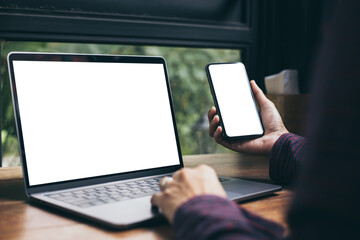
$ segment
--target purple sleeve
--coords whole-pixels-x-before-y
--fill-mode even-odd
[[[351,1],[337,1],[324,27],[325,33],[322,44],[316,64],[316,71],[313,78],[315,84],[311,95],[307,126],[307,156],[303,159],[295,196],[289,211],[288,222],[295,239],[360,239],[360,93],[360,1],[356,0]]]
[[[296,178],[298,170],[303,153],[305,138],[289,133],[285,134],[281,135],[274,145],[272,151],[269,163],[269,174],[271,179],[280,183],[286,184],[292,182]]]
[[[279,225],[273,222],[266,220],[247,211],[237,206],[236,203],[224,198],[212,195],[203,195],[192,198],[179,207],[174,218],[174,231],[177,239],[194,239],[198,240],[205,239],[273,239],[281,239],[283,234],[284,229]]]

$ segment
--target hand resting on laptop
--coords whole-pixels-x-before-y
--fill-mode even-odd
[[[161,180],[159,184],[161,192],[154,194],[151,200],[152,204],[158,206],[163,212],[170,222],[173,222],[174,215],[178,207],[189,199],[198,195],[214,195],[226,198],[226,194],[214,170],[210,167],[206,165],[201,165],[193,169],[189,168],[184,168],[176,172],[173,176],[173,178],[165,177]]]

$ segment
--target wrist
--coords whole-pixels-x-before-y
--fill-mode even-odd
[[[286,129],[284,130],[282,130],[274,132],[268,135],[269,138],[267,142],[266,154],[271,155],[273,148],[275,144],[278,140],[283,134],[289,133]]]

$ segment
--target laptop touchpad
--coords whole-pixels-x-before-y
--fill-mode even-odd
[[[226,191],[228,198],[232,200],[235,199],[240,198],[238,197],[242,196],[244,195],[239,193],[228,191]]]

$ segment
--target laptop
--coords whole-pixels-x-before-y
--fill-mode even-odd
[[[151,205],[150,200],[152,195],[159,190],[158,183],[162,177],[171,175],[176,171],[183,167],[183,163],[175,120],[170,87],[165,60],[161,57],[75,54],[11,52],[8,56],[9,69],[15,118],[26,191],[27,195],[32,199],[61,209],[116,229],[129,228],[161,216]],[[242,200],[260,196],[280,190],[280,186],[230,178],[221,178],[230,199]]]

